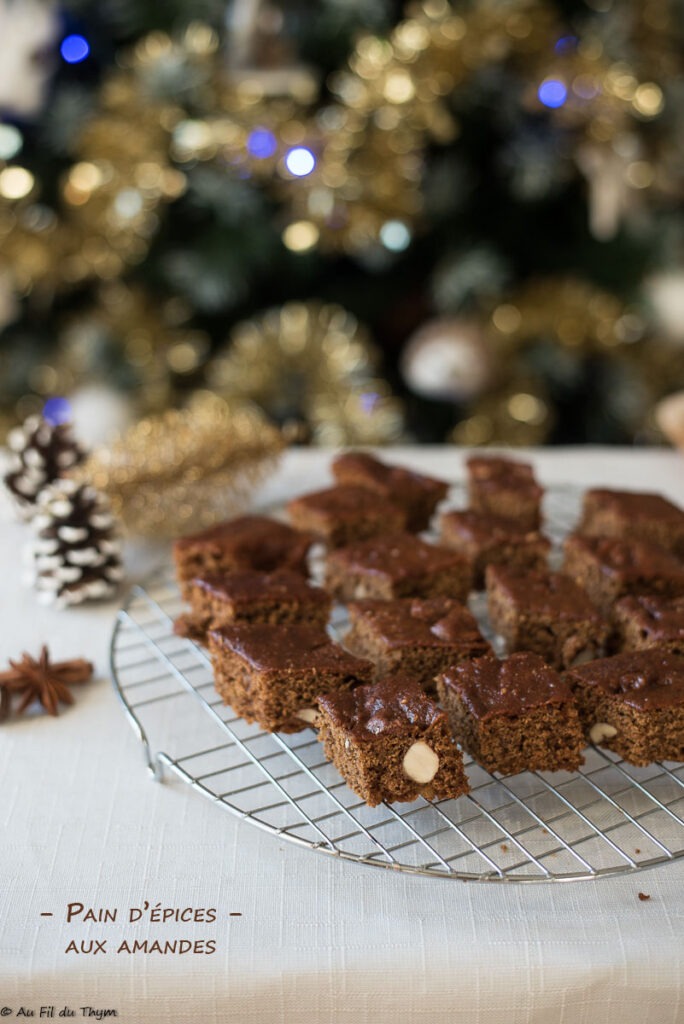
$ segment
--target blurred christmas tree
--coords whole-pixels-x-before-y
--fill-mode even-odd
[[[106,397],[125,397],[111,416],[162,409],[198,387],[256,399],[296,437],[326,443],[382,442],[399,438],[470,443],[619,442],[658,440],[652,414],[657,399],[684,386],[684,8],[683,0],[428,0],[405,7],[388,0],[115,0],[0,0],[0,413],[6,425],[38,409],[50,394],[88,395],[104,411]]]

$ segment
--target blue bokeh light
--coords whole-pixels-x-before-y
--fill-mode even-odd
[[[575,49],[579,39],[573,35],[567,35],[559,38],[554,45],[554,51],[558,54],[565,54]]]
[[[554,109],[562,106],[565,102],[567,98],[567,89],[565,85],[562,81],[554,79],[547,79],[538,87],[538,97],[541,103],[546,107]]]
[[[43,408],[43,418],[49,423],[54,426],[71,422],[72,416],[72,410],[70,402],[66,398],[55,396],[46,401]]]
[[[63,39],[60,48],[61,55],[66,62],[72,64],[80,63],[87,58],[90,52],[90,47],[88,41],[82,36],[78,34],[70,34]]]
[[[295,147],[289,151],[285,159],[285,163],[287,168],[290,173],[297,177],[303,177],[311,173],[315,167],[316,163],[315,157],[311,151],[304,147]]]
[[[260,159],[265,159],[273,156],[277,149],[277,140],[273,133],[267,129],[262,127],[257,127],[248,136],[246,145],[249,153],[254,157]]]

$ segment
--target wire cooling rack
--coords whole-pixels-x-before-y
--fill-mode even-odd
[[[214,691],[210,660],[202,648],[173,634],[172,623],[183,607],[170,567],[141,587],[134,587],[119,613],[111,642],[111,661],[116,690],[140,739],[150,772],[159,780],[168,769],[224,809],[279,837],[318,851],[365,864],[424,875],[465,880],[520,882],[587,879],[640,870],[684,856],[684,764],[655,763],[645,768],[633,767],[607,751],[591,747],[585,752],[586,763],[578,772],[526,773],[506,778],[492,775],[465,757],[472,792],[460,799],[367,807],[344,783],[334,767],[326,761],[312,728],[293,735],[268,734],[234,716]],[[547,530],[557,546],[577,517],[579,491],[560,487],[547,492],[545,510]],[[476,595],[471,605],[485,633],[494,643],[482,595]],[[462,487],[454,486],[448,504],[462,505]],[[330,628],[338,633],[343,622],[341,609]]]

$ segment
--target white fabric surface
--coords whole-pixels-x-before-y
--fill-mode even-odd
[[[684,861],[613,879],[529,885],[473,883],[411,876],[341,862],[282,841],[226,814],[178,780],[158,785],[147,776],[137,740],[121,710],[108,677],[108,646],[116,604],[58,612],[40,608],[20,584],[20,549],[27,532],[3,508],[0,538],[0,662],[47,641],[54,657],[87,656],[97,664],[97,682],[77,690],[77,702],[57,719],[37,716],[0,726],[0,1009],[34,1008],[37,1020],[41,1006],[71,1007],[82,1020],[81,1006],[115,1010],[125,1024],[206,1021],[382,1024],[402,1021],[459,1024],[596,1024],[673,1024],[684,1019]],[[678,454],[656,450],[573,449],[530,452],[542,482],[619,486],[660,491],[684,504],[684,463]],[[284,497],[324,484],[328,456],[317,451],[292,452],[258,501]],[[217,907],[216,924],[128,925],[126,911],[146,900],[166,906]],[[115,954],[122,939],[214,938],[218,950],[212,955]],[[397,448],[392,458],[456,480],[462,477],[461,450]],[[65,923],[66,904],[78,901],[87,906],[120,909],[116,923]],[[66,954],[70,940],[107,939],[107,955]]]

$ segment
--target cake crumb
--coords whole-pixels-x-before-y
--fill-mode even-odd
[[[502,843],[500,846],[502,852],[507,853],[509,849],[508,845],[506,843]]]
[[[637,855],[641,853],[641,849],[639,848],[635,848],[635,854],[637,854]]]
[[[649,894],[646,894],[642,892],[638,892],[638,899],[641,901],[647,901],[651,898]]]

